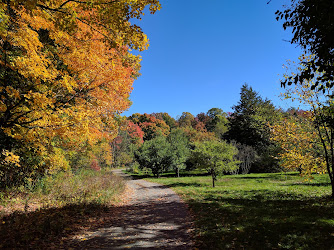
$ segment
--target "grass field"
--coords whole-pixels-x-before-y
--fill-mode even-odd
[[[288,174],[257,174],[226,176],[218,180],[216,188],[211,188],[211,178],[207,176],[198,176],[177,178],[173,177],[156,179],[148,178],[147,180],[164,184],[172,188],[183,197],[188,204],[195,218],[195,237],[197,241],[198,248],[203,249],[308,249],[334,249],[334,202],[330,197],[330,187],[328,175],[316,175],[311,182],[306,182],[294,172]]]

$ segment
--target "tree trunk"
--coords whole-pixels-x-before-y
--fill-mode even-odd
[[[177,175],[178,179],[180,176],[179,172],[179,168],[177,166]]]
[[[212,180],[212,186],[214,189],[215,185],[215,179],[214,172],[215,171],[211,170]]]
[[[329,176],[330,176],[331,187],[332,189],[332,194],[331,195],[334,200],[334,177],[332,172]]]

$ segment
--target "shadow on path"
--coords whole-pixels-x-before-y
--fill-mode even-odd
[[[60,208],[43,209],[28,213],[17,213],[1,218],[0,222],[0,248],[55,249],[128,249],[190,249],[194,247],[189,233],[191,225],[187,207],[172,190],[161,185],[141,180],[133,180],[119,171],[115,173],[128,179],[127,184],[131,190],[131,194],[127,203],[121,206],[108,207],[97,204],[90,204],[70,205]]]

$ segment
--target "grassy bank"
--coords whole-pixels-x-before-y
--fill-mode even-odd
[[[312,182],[306,182],[296,174],[250,174],[248,175],[225,176],[217,182],[217,188],[211,188],[211,178],[196,176],[192,177],[149,179],[148,180],[164,184],[172,188],[184,198],[195,217],[196,234],[197,244],[200,249],[225,249],[229,248],[242,249],[334,249],[334,202],[329,197],[331,189],[327,175],[317,175]]]
[[[62,243],[62,239],[72,234],[76,234],[85,227],[89,228],[93,225],[98,225],[104,213],[108,212],[110,207],[118,203],[125,187],[124,181],[120,178],[112,174],[110,170],[103,170],[99,171],[89,170],[82,170],[75,173],[62,173],[44,178],[35,183],[28,183],[26,186],[8,190],[2,190],[0,193],[0,248],[13,248],[30,247],[40,249],[56,246]]]

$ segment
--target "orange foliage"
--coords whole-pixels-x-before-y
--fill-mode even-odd
[[[170,127],[167,125],[165,121],[158,119],[153,115],[149,114],[140,114],[136,113],[129,117],[129,118],[133,123],[138,124],[144,133],[144,140],[149,140],[159,135],[166,136],[168,135],[170,131]]]
[[[157,0],[144,0],[140,3],[126,0],[121,3],[117,1],[106,4],[105,1],[95,0],[85,2],[57,0],[49,1],[21,1],[17,0],[0,4],[0,18],[5,21],[0,25],[0,78],[0,137],[16,144],[4,153],[22,155],[24,150],[35,150],[49,162],[57,162],[57,159],[64,157],[68,153],[54,148],[77,148],[81,145],[99,145],[104,147],[103,152],[112,152],[108,143],[97,143],[103,140],[110,141],[116,137],[118,126],[118,115],[130,107],[129,97],[134,79],[139,75],[140,57],[130,54],[130,48],[145,50],[148,45],[148,39],[138,26],[131,25],[130,18],[140,18],[145,7],[149,4],[152,13],[161,8]],[[0,151],[7,145],[0,143]]]

